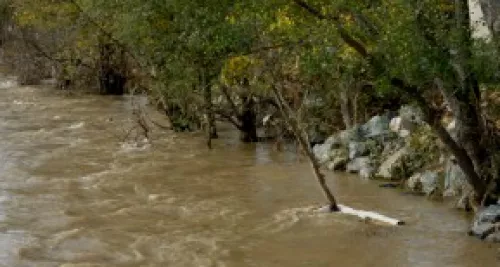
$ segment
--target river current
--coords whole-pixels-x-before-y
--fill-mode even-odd
[[[143,142],[140,132],[134,129],[134,107],[143,105],[144,97],[71,96],[43,87],[21,87],[16,85],[13,77],[4,76],[0,80],[0,266],[12,267],[93,266],[253,266],[257,267],[306,266],[371,266],[375,267],[398,266],[445,267],[500,266],[500,251],[498,245],[484,243],[466,235],[471,217],[451,208],[450,203],[436,202],[405,194],[397,190],[380,188],[376,182],[363,180],[351,175],[327,173],[327,179],[340,202],[356,208],[375,211],[405,220],[407,225],[399,227],[375,225],[344,215],[318,213],[313,210],[325,203],[306,162],[293,151],[277,152],[268,144],[240,145],[234,132],[223,128],[212,152],[206,148],[203,136],[196,134],[177,134],[154,128],[149,143]],[[149,116],[161,124],[164,117],[148,109]]]

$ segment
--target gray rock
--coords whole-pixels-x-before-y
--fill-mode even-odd
[[[401,107],[399,111],[399,115],[404,122],[414,125],[410,127],[413,127],[419,125],[423,125],[424,123],[423,117],[424,119],[423,113],[420,108],[413,106],[409,105],[405,105]]]
[[[483,209],[476,214],[473,224],[471,228],[471,234],[483,239],[496,242],[500,242],[500,205],[492,205]]]
[[[332,135],[325,140],[324,144],[328,144],[332,147],[340,146],[342,143],[342,141],[339,135]]]
[[[500,205],[491,205],[487,207],[478,212],[476,215],[475,221],[481,223],[495,223],[500,222]]]
[[[389,124],[390,122],[387,116],[374,116],[367,122],[363,125],[362,124],[361,129],[365,137],[373,137],[378,136],[385,135],[390,132],[389,129]]]
[[[444,162],[446,162],[445,168],[444,191],[444,196],[457,196],[464,192],[469,185],[466,176],[459,166],[454,163],[452,159],[448,159]]]
[[[331,161],[327,164],[327,168],[332,171],[334,171],[345,170],[348,159],[347,155],[347,151],[344,149],[335,149],[331,151],[330,156]]]
[[[403,147],[391,155],[381,164],[377,173],[377,176],[388,179],[395,178],[394,175],[393,171],[395,167],[399,164],[405,156],[409,154],[409,150],[407,147]]]
[[[359,173],[362,169],[371,167],[371,161],[369,157],[359,157],[361,158],[356,158],[350,161],[347,165],[346,170],[351,173]]]
[[[475,221],[471,229],[471,233],[475,236],[476,236],[482,239],[486,238],[486,237],[494,232],[495,225],[491,223],[477,223]]]
[[[363,156],[366,156],[369,151],[367,146],[366,143],[360,142],[353,142],[355,141],[348,143],[349,159],[353,160],[352,159]]]
[[[364,140],[363,133],[360,126],[354,126],[353,128],[342,131],[338,134],[338,138],[340,142],[341,145],[348,146],[349,142],[356,141],[360,141]]]
[[[397,133],[399,137],[404,138],[408,136],[417,128],[417,124],[409,120],[405,119],[401,117],[396,117],[391,120],[390,125],[390,130],[393,132]]]
[[[313,148],[313,152],[315,156],[320,164],[323,164],[329,161],[330,161],[331,157],[330,156],[331,144],[330,144],[324,143],[326,144],[319,144],[314,146]]]
[[[419,192],[425,193],[425,194],[429,195],[437,190],[439,185],[439,177],[438,173],[431,171],[426,171],[424,172],[415,174],[408,179],[407,184],[408,188],[409,188],[414,191]]]

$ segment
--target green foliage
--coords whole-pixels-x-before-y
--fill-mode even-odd
[[[400,92],[391,85],[390,77],[398,77],[423,89],[438,76],[447,85],[454,82],[453,52],[463,46],[459,28],[455,26],[453,2],[445,0],[425,0],[421,1],[403,0],[352,1],[348,0],[305,0],[308,4],[329,19],[319,19],[291,0],[254,1],[206,0],[130,0],[116,1],[94,0],[68,0],[62,1],[40,0],[12,0],[12,5],[18,26],[52,36],[56,43],[47,42],[43,48],[60,59],[71,59],[62,65],[75,78],[80,70],[71,65],[76,58],[93,67],[99,62],[98,47],[100,40],[105,38],[127,52],[127,58],[147,82],[150,94],[156,99],[181,108],[190,117],[200,116],[203,106],[201,88],[206,84],[212,87],[218,98],[218,82],[234,89],[245,79],[250,81],[252,95],[269,96],[269,88],[278,83],[282,83],[306,96],[317,103],[303,108],[302,113],[313,124],[338,124],[340,89],[354,90],[360,83],[371,84],[375,91],[365,92],[354,100],[359,106],[373,108],[383,103],[374,102],[373,98],[402,98]],[[483,83],[498,83],[498,50],[493,43],[485,43],[477,41],[473,51],[473,62],[468,62]],[[365,48],[372,58],[362,57],[339,33],[339,25],[350,36]]]

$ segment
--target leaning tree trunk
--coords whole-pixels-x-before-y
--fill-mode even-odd
[[[278,103],[280,111],[287,125],[289,125],[301,147],[306,154],[309,161],[314,174],[325,196],[329,203],[330,211],[340,211],[336,200],[334,196],[326,183],[325,176],[320,170],[320,165],[317,160],[309,144],[307,136],[302,129],[299,124],[297,117],[293,115],[293,112],[290,107],[284,99],[282,94],[279,89],[273,86],[273,92],[277,103]]]
[[[456,120],[456,141],[461,144],[471,160],[475,171],[479,177],[482,187],[476,190],[477,198],[483,205],[488,204],[490,196],[498,193],[497,177],[499,170],[495,161],[498,148],[498,137],[496,133],[486,122],[481,107],[481,94],[479,88],[479,83],[475,75],[469,66],[472,56],[471,49],[473,45],[472,35],[470,25],[469,4],[467,0],[456,0],[456,15],[457,27],[460,31],[460,45],[455,61],[454,67],[457,79],[457,85],[452,92],[444,92],[454,115]]]

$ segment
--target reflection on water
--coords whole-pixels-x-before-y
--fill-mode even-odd
[[[192,134],[176,135],[155,130],[150,144],[137,145],[133,139],[124,139],[133,124],[131,98],[85,96],[81,97],[64,97],[42,88],[18,87],[4,80],[0,85],[0,234],[0,266],[310,266],[497,266],[498,247],[480,242],[465,235],[469,219],[445,205],[378,188],[376,184],[345,175],[329,175],[328,179],[342,203],[363,209],[371,209],[409,221],[405,227],[384,227],[359,222],[356,218],[312,212],[323,201],[306,164],[298,160],[294,153],[277,153],[264,144],[246,145],[237,143],[234,132],[223,131],[213,150],[208,152],[200,135]]]

